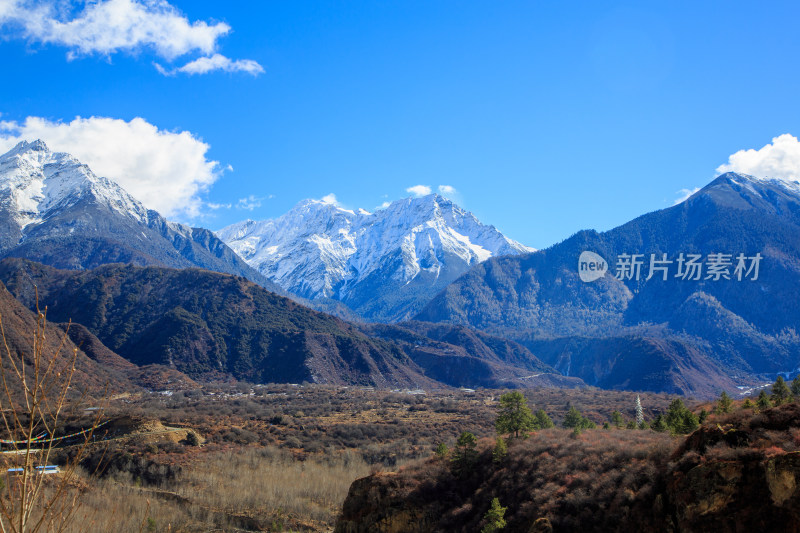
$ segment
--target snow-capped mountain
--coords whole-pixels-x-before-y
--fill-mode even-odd
[[[110,179],[96,176],[89,167],[67,153],[53,152],[40,139],[33,142],[23,141],[0,157],[0,257],[21,257],[63,268],[92,268],[101,264],[118,262],[181,268],[193,266],[244,276],[273,289],[278,288],[252,269],[210,231],[169,222],[156,212],[147,208]]]
[[[95,176],[89,168],[67,153],[51,152],[42,140],[31,142],[23,141],[0,158],[0,208],[8,214],[10,222],[15,223],[21,233],[31,226],[35,227],[56,214],[73,206],[89,195],[117,214],[146,224],[148,220],[147,209],[115,183],[105,178]]]
[[[247,220],[222,229],[216,233],[255,269],[290,292],[309,299],[330,298],[342,301],[366,318],[393,321],[409,317],[436,293],[474,264],[494,256],[527,253],[534,250],[509,239],[492,226],[484,225],[471,213],[438,195],[401,199],[374,213],[348,210],[332,203],[307,199],[277,219],[261,221]]]

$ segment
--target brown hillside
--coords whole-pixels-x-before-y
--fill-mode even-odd
[[[26,354],[26,362],[32,351],[32,343],[36,322],[35,314],[27,309],[14,298],[2,283],[0,283],[0,316],[6,343],[12,354]],[[73,391],[87,391],[90,395],[100,395],[108,383],[109,393],[127,391],[135,388],[117,368],[104,366],[101,362],[93,360],[83,351],[78,349],[75,372],[72,383]],[[65,335],[64,331],[58,324],[46,323],[44,353],[47,358],[59,352],[59,346]],[[61,356],[67,359],[77,347],[68,336],[60,350]],[[14,387],[14,380],[8,382]],[[28,368],[28,373],[33,369]]]
[[[393,473],[379,473],[353,482],[335,532],[406,531],[425,532],[480,531],[486,524],[485,515],[493,498],[498,498],[505,511],[506,532],[557,531],[647,531],[659,532],[702,531],[734,532],[745,531],[800,531],[800,404],[788,404],[756,414],[747,408],[723,417],[711,417],[703,427],[684,439],[663,433],[637,430],[588,430],[579,435],[560,429],[538,431],[529,439],[510,444],[507,457],[499,463],[493,461],[491,439],[479,442],[479,458],[466,475],[454,476],[447,460],[433,458]]]

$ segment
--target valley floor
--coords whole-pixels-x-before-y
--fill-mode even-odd
[[[377,472],[394,472],[431,457],[439,442],[452,446],[460,432],[469,431],[480,437],[492,437],[500,390],[385,391],[347,387],[284,385],[256,386],[237,384],[208,386],[194,390],[124,395],[111,401],[103,414],[113,428],[113,438],[92,445],[72,486],[82,494],[69,531],[108,531],[123,532],[152,531],[189,532],[212,531],[332,531],[353,481]],[[594,390],[535,389],[526,392],[534,409],[544,408],[558,424],[572,404],[587,416],[600,424],[618,409],[627,420],[633,418],[636,393]],[[666,409],[671,399],[664,395],[641,394],[648,419]]]

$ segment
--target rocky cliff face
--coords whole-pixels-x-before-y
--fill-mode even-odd
[[[760,531],[798,532],[800,528],[800,453],[796,452],[764,460],[740,461],[718,461],[695,467],[685,473],[674,473],[666,490],[653,498],[653,513],[659,520],[647,531],[677,532],[715,531],[719,532]],[[352,485],[336,528],[335,533],[429,533],[454,531],[441,526],[441,509],[433,504],[421,505],[417,502],[400,499],[392,492],[403,482],[396,474],[381,474],[358,480]],[[589,523],[581,524],[580,528],[554,526],[549,517],[538,517],[509,523],[505,531],[525,533],[561,531],[603,531]],[[619,516],[618,526],[620,531],[637,531],[643,517],[637,514],[629,516]]]
[[[797,486],[800,479],[800,453],[794,452],[762,460],[716,461],[697,466],[686,472],[675,473],[670,480],[666,495],[674,509],[673,524],[676,531],[741,531],[744,523],[755,529],[761,527],[763,531],[800,531],[800,491]]]

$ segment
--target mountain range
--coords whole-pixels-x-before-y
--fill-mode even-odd
[[[592,386],[714,396],[722,390],[748,389],[800,370],[800,311],[795,302],[800,290],[800,183],[726,173],[679,205],[646,214],[609,232],[583,231],[547,249],[535,251],[511,240],[438,194],[400,200],[374,213],[348,210],[332,202],[305,200],[277,220],[240,222],[215,233],[170,222],[70,155],[51,151],[40,141],[21,143],[0,158],[0,254],[0,279],[23,305],[34,308],[36,290],[56,321],[75,320],[76,342],[85,343],[89,360],[110,365],[120,383],[232,379],[414,387],[459,386]],[[309,309],[307,305],[355,320],[348,321]]]
[[[222,229],[216,233],[255,269],[290,293],[310,300],[331,299],[341,301],[361,317],[371,321],[396,322],[412,317],[436,294],[472,266],[494,256],[527,253],[534,250],[506,237],[495,228],[481,223],[475,216],[442,196],[431,194],[423,197],[402,199],[372,213],[362,209],[350,210],[328,201],[305,200],[277,219],[259,221],[247,220]]]
[[[181,269],[114,264],[86,270],[62,270],[22,259],[8,258],[0,261],[0,279],[21,303],[34,308],[37,298],[48,303],[48,315],[55,321],[71,320],[82,326],[110,350],[139,366],[152,365],[172,369],[199,381],[236,379],[256,383],[283,382],[437,389],[443,386],[521,386],[527,384],[574,387],[585,386],[580,379],[565,379],[520,344],[447,324],[434,327],[427,325],[384,326],[382,330],[352,324],[310,309],[240,277],[195,268]]]
[[[32,142],[23,141],[0,157],[0,257],[24,257],[61,268],[84,269],[110,263],[125,263],[183,268],[195,266],[242,276],[273,290],[282,290],[251,268],[209,230],[191,227],[168,221],[156,212],[148,209],[110,179],[96,176],[89,167],[68,154],[49,150],[44,142],[37,140]]]
[[[80,324],[54,321],[45,311],[39,324],[43,326],[41,343],[43,362],[50,363],[54,355],[59,354],[62,363],[55,362],[56,366],[67,364],[74,353],[75,359],[75,370],[72,380],[72,392],[98,398],[105,395],[144,389],[160,389],[170,387],[193,388],[197,386],[190,378],[176,370],[156,364],[139,367],[105,347],[93,334]],[[0,283],[0,322],[4,352],[7,348],[12,357],[24,356],[16,362],[22,361],[29,376],[34,376],[32,337],[36,328],[38,311],[29,310]],[[11,396],[17,398],[23,393],[18,380],[8,380]],[[1,361],[8,376],[15,371],[5,353]]]
[[[50,151],[42,141],[22,142],[0,158],[0,224],[5,230],[0,248],[2,280],[20,301],[33,310],[38,300],[47,304],[51,318],[76,322],[69,334],[99,360],[117,371],[147,368],[132,378],[137,384],[232,378],[258,382],[310,382],[388,387],[515,386],[531,383],[565,386],[584,386],[580,379],[564,379],[520,345],[486,335],[465,339],[465,346],[429,336],[410,326],[379,334],[365,325],[355,325],[305,307],[307,300],[292,294],[296,302],[279,295],[288,293],[253,269],[210,231],[170,222],[137,201],[112,180],[96,176],[89,167],[68,154]],[[462,219],[460,225],[497,251],[520,247],[441,198],[431,198]],[[447,250],[458,250],[470,263],[492,252],[468,243],[447,243]],[[313,304],[347,315],[348,309],[321,292]]]
[[[776,373],[795,373],[800,365],[800,339],[797,333],[800,315],[796,300],[800,290],[800,184],[729,173],[720,176],[679,205],[644,215],[608,232],[583,231],[550,248],[527,256],[494,258],[476,266],[434,298],[416,318],[422,320],[470,326],[520,341],[546,362],[567,375],[580,377],[590,384],[611,388],[642,388],[707,395],[773,378]],[[579,260],[583,252],[591,252],[604,261],[607,271],[593,282],[581,281]],[[704,268],[699,277],[686,269],[691,257]],[[642,262],[638,277],[627,265]],[[745,268],[736,273],[741,259]],[[651,258],[655,269],[650,278]]]

